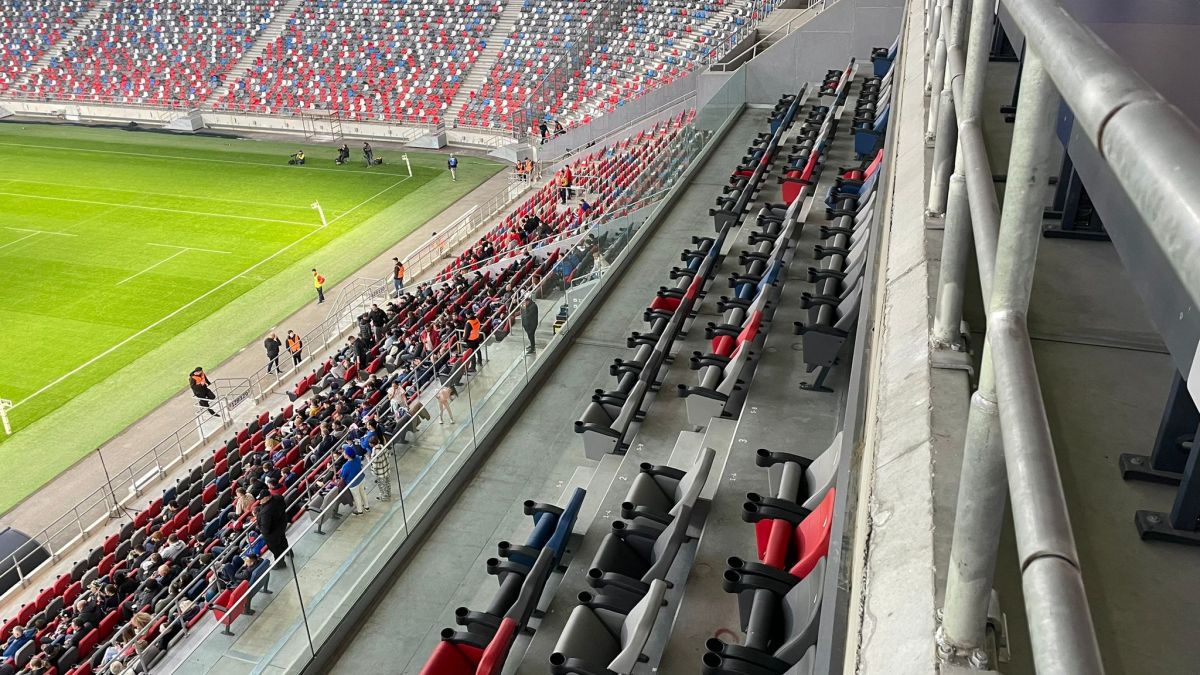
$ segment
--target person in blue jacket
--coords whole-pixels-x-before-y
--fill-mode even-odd
[[[0,658],[8,659],[14,657],[18,651],[34,638],[37,630],[31,625],[25,628],[19,626],[12,629],[11,637],[5,642],[3,651],[0,655]]]
[[[365,511],[369,511],[370,507],[366,500],[363,465],[361,458],[352,445],[348,444],[342,448],[347,459],[340,470],[339,475],[343,484],[348,486],[354,502],[353,515],[360,515]]]

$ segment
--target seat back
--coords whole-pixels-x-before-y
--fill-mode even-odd
[[[800,579],[806,577],[816,565],[818,561],[827,555],[830,542],[833,511],[836,489],[831,488],[819,504],[796,528],[796,563],[789,572]]]
[[[788,663],[798,663],[801,657],[816,643],[826,566],[826,558],[821,558],[809,575],[795,585],[783,598],[781,604],[781,619],[784,636],[783,642],[774,653],[775,657]]]
[[[639,662],[665,597],[666,585],[665,580],[657,579],[651,583],[648,592],[632,609],[621,626],[620,633],[621,651],[608,665],[608,669],[614,673],[625,674],[631,673],[634,666]]]
[[[686,536],[692,513],[692,506],[680,506],[677,516],[666,527],[655,541],[651,554],[652,565],[640,579],[644,582],[649,583],[657,579],[664,579],[678,552]]]
[[[705,447],[700,450],[693,464],[677,485],[675,491],[676,506],[671,510],[671,515],[677,515],[678,510],[683,506],[693,506],[698,498],[701,491],[710,473],[715,456],[715,449]]]
[[[804,478],[809,491],[808,496],[802,505],[806,509],[810,511],[814,510],[824,497],[826,492],[832,487],[840,461],[843,435],[840,430],[832,440],[826,450],[811,463],[805,471]]]

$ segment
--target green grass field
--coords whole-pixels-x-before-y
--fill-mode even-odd
[[[0,471],[7,489],[0,494],[0,513],[183,387],[187,372],[198,363],[214,366],[312,298],[310,267],[319,266],[332,286],[500,170],[501,164],[462,156],[457,183],[450,180],[442,154],[408,152],[414,173],[410,178],[398,151],[377,150],[388,163],[370,169],[357,162],[335,167],[331,147],[305,147],[308,165],[294,168],[285,163],[295,144],[63,126],[0,123],[0,388],[0,398],[13,399],[14,436],[0,439]],[[312,202],[322,205],[329,226],[323,226]],[[350,143],[354,160],[362,143]],[[24,459],[36,451],[36,467]]]

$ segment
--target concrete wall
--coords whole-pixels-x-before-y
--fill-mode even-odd
[[[798,81],[817,82],[835,64],[843,64],[852,56],[867,58],[872,47],[891,45],[898,33],[905,2],[901,0],[841,0],[831,4],[802,28],[782,39],[750,62],[747,67],[746,98],[749,104],[774,104],[782,91],[795,91]]]
[[[613,112],[605,114],[585,125],[575,127],[537,148],[540,161],[554,161],[563,157],[568,150],[575,151],[619,131],[622,137],[652,127],[655,123],[676,113],[683,108],[696,106],[694,95],[697,88],[696,83],[701,71],[693,71],[685,76],[633,100],[627,101]]]

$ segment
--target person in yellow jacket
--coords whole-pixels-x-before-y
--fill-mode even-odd
[[[325,299],[323,289],[325,282],[325,277],[319,273],[315,267],[312,270],[314,286],[318,297],[318,304],[324,303]]]

